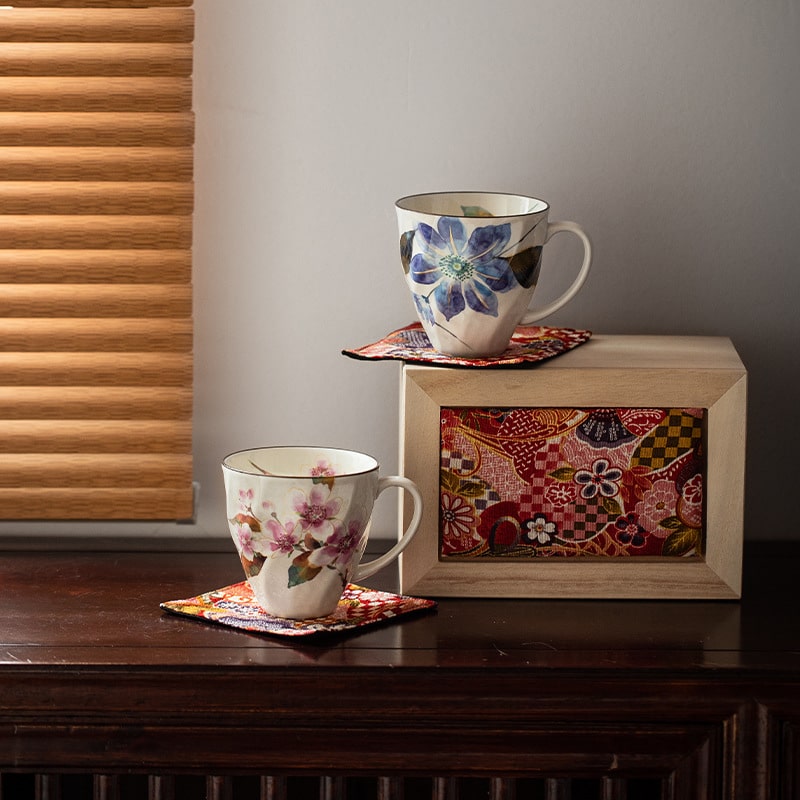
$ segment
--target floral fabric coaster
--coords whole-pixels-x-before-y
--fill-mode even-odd
[[[293,620],[271,616],[255,602],[251,587],[244,581],[190,598],[163,602],[159,607],[169,612],[251,632],[273,634],[283,636],[303,636],[322,633],[338,633],[395,620],[404,615],[435,608],[436,601],[411,597],[371,589],[348,583],[336,610],[329,616],[306,620]]]
[[[508,348],[500,355],[473,359],[445,355],[434,350],[421,324],[417,322],[394,331],[378,341],[355,349],[342,350],[343,354],[357,359],[374,360],[400,360],[408,362],[435,364],[439,366],[468,367],[500,367],[536,362],[557,356],[572,349],[589,340],[592,332],[585,330],[536,326],[518,326]]]

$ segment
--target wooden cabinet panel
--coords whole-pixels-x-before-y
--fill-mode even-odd
[[[4,609],[0,625],[0,800],[201,797],[271,800],[315,798],[498,798],[718,798],[742,800],[793,800],[800,792],[800,642],[792,614],[791,581],[800,560],[794,550],[774,556],[762,550],[745,562],[745,592],[742,602],[658,602],[440,599],[437,611],[355,635],[296,643],[206,624],[161,612],[159,604],[241,579],[233,554],[62,553],[0,554]],[[395,575],[375,576],[375,588],[392,588]]]

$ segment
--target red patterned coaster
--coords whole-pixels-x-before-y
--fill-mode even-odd
[[[162,609],[176,614],[252,632],[274,634],[284,636],[304,636],[312,634],[342,632],[380,623],[392,621],[404,615],[433,608],[437,605],[435,601],[373,590],[353,584],[348,584],[336,609],[331,615],[308,620],[293,620],[271,616],[255,602],[250,585],[245,581],[189,598],[160,603]]]
[[[498,356],[471,359],[445,355],[434,350],[421,324],[417,322],[392,332],[379,341],[355,349],[343,350],[343,354],[357,359],[374,360],[400,360],[408,362],[427,363],[443,366],[472,367],[497,367],[537,362],[557,356],[572,349],[589,340],[591,331],[563,328],[552,328],[540,326],[519,326],[505,352]]]

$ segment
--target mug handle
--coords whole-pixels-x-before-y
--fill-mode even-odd
[[[572,232],[580,238],[584,246],[584,258],[578,275],[570,287],[558,298],[542,308],[537,310],[529,310],[522,319],[521,324],[526,325],[550,315],[560,308],[575,296],[587,278],[592,259],[592,246],[589,237],[577,223],[569,221],[557,221],[549,224],[545,244],[555,235],[562,232]]]
[[[390,563],[403,551],[417,531],[422,517],[422,498],[418,488],[410,479],[400,476],[379,477],[377,497],[384,489],[391,487],[399,487],[409,492],[414,502],[414,508],[412,518],[403,535],[391,549],[381,556],[358,567],[352,579],[354,581],[359,581],[372,575]]]

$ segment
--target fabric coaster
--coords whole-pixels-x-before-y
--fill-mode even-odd
[[[329,616],[306,620],[291,620],[270,615],[255,602],[250,584],[244,581],[190,598],[163,602],[160,607],[169,612],[247,631],[285,636],[303,636],[322,633],[337,633],[395,620],[404,615],[433,608],[438,604],[434,601],[379,591],[352,584],[347,585],[335,611]]]
[[[557,356],[572,349],[589,340],[592,332],[585,330],[536,326],[518,326],[508,348],[501,355],[473,359],[442,354],[434,350],[421,324],[417,322],[390,333],[379,341],[354,349],[342,350],[343,354],[356,359],[373,360],[400,360],[408,362],[458,367],[500,367],[537,362]]]

